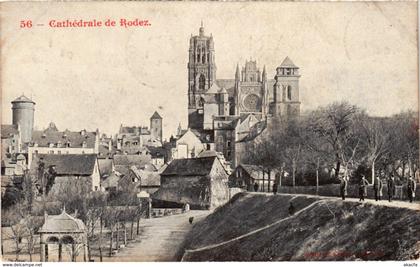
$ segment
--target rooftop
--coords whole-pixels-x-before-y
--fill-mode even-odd
[[[82,233],[86,231],[86,228],[83,222],[79,219],[73,217],[66,213],[65,209],[63,209],[62,213],[58,215],[47,215],[46,219],[44,224],[38,232],[41,233],[61,233],[59,232],[66,233]]]
[[[34,159],[35,164],[31,164],[31,170],[36,170],[39,164],[39,161],[42,160],[46,167],[51,166],[55,166],[55,170],[58,176],[63,176],[70,175],[68,176],[77,175],[84,176],[93,174],[94,168],[97,158],[96,154],[39,154],[39,156]]]
[[[22,95],[11,102],[12,104],[15,103],[31,103],[35,104],[36,103],[24,95],[22,93]]]
[[[210,157],[193,158],[185,159],[176,159],[171,162],[161,174],[161,176],[168,176],[172,175],[183,176],[203,176],[208,175],[211,171],[213,167],[214,163],[216,159],[216,156],[212,156]]]

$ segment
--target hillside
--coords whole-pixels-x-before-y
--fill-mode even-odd
[[[398,203],[394,202],[390,205],[384,201],[379,204],[371,202],[361,203],[352,200],[344,202],[336,198],[322,198],[313,196],[271,195],[242,193],[235,196],[230,202],[216,210],[204,220],[196,224],[187,237],[185,244],[186,252],[183,256],[182,261],[278,261],[327,260],[401,260],[418,259],[420,255],[420,213],[414,204],[406,208],[395,207]],[[296,209],[295,216],[288,216],[288,208],[291,200]]]

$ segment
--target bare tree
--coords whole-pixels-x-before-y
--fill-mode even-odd
[[[312,112],[310,120],[311,121],[310,130],[325,141],[329,145],[331,152],[334,156],[335,160],[335,176],[338,180],[338,177],[342,165],[346,169],[353,164],[358,152],[360,148],[360,135],[358,134],[354,125],[361,113],[359,108],[346,102],[337,102],[324,107],[322,107]]]
[[[2,217],[3,225],[6,225],[11,230],[6,232],[6,234],[9,238],[13,240],[15,247],[15,260],[18,261],[22,249],[21,246],[23,239],[26,234],[26,229],[24,221],[24,215],[23,206],[21,203],[17,203],[12,207],[3,213],[2,211]]]

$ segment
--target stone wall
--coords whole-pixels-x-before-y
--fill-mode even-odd
[[[283,186],[278,188],[278,193],[303,194],[307,194],[316,195],[316,186],[297,186],[293,187],[289,186]],[[340,197],[340,184],[331,184],[329,185],[325,185],[319,186],[318,190],[318,194],[322,196],[335,196]],[[405,185],[403,186],[397,186],[395,199],[408,200],[407,193],[407,189]],[[359,197],[359,192],[358,185],[349,185],[347,191],[347,196],[357,198]],[[369,185],[368,188],[368,198],[374,198],[374,193],[373,186]],[[417,184],[416,191],[416,195],[415,199],[420,201],[420,184]],[[383,199],[387,199],[387,187],[385,184],[382,191],[383,195]]]

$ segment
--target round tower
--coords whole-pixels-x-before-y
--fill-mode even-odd
[[[35,102],[23,95],[12,101],[12,123],[18,126],[20,130],[21,140],[23,144],[32,141],[32,133],[33,129],[34,121]]]

